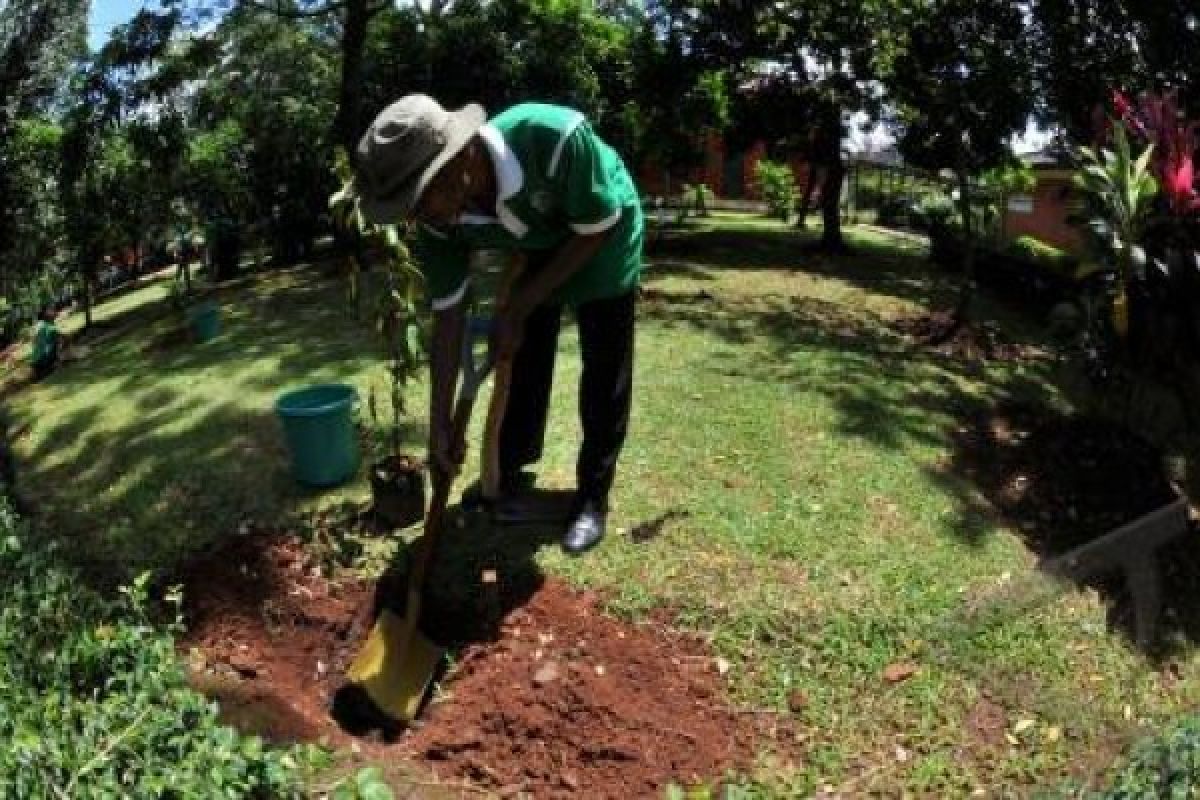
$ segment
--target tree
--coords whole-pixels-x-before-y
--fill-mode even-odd
[[[16,0],[0,5],[0,266],[5,294],[38,268],[48,237],[54,238],[49,228],[57,218],[56,208],[46,202],[53,161],[50,157],[58,133],[57,127],[43,115],[67,75],[71,55],[82,47],[87,6],[82,0]]]
[[[644,16],[630,34],[629,53],[632,69],[629,96],[620,109],[621,125],[625,135],[624,148],[634,160],[651,160],[669,172],[674,168],[694,164],[700,155],[706,132],[724,130],[731,119],[731,73],[716,56],[698,47],[695,38],[699,32],[684,13],[661,4]]]
[[[336,113],[332,121],[332,139],[353,157],[358,139],[367,124],[362,103],[365,68],[365,53],[373,20],[392,7],[402,5],[395,0],[260,0],[242,0],[242,6],[267,11],[279,17],[292,20],[336,19],[339,28],[338,39],[341,61]],[[455,0],[418,0],[405,4],[424,21],[437,19],[449,11]]]
[[[1010,143],[1014,134],[1024,129],[1033,108],[1032,55],[1022,8],[1006,0],[934,0],[908,11],[905,26],[892,29],[899,38],[885,82],[897,110],[893,121],[901,151],[912,164],[932,170],[952,170],[956,177],[958,202],[965,244],[964,279],[952,326],[943,335],[950,337],[968,320],[975,289],[975,229],[972,210],[973,176],[1012,160]]]
[[[228,165],[241,165],[238,208],[239,221],[264,221],[277,257],[289,262],[307,253],[326,208],[326,199],[332,190],[332,155],[334,148],[329,121],[335,113],[338,68],[319,23],[303,19],[284,26],[271,14],[243,7],[226,16],[212,36],[224,54],[220,62],[203,73],[203,87],[194,95],[194,125],[201,131],[215,134],[228,123],[239,131],[235,138],[225,137],[218,150],[229,155]],[[204,202],[206,215],[219,211],[193,169],[189,197]],[[229,177],[218,173],[217,186],[230,185]],[[221,164],[206,164],[203,169],[219,169]]]
[[[95,58],[80,59],[67,94],[69,110],[64,117],[57,186],[63,211],[65,236],[78,270],[87,326],[91,325],[91,296],[101,259],[119,240],[123,217],[129,230],[129,216],[145,212],[147,198],[122,182],[131,181],[141,164],[117,131],[122,122],[146,109],[147,104],[157,99],[167,86],[153,67],[164,58],[183,14],[170,6],[163,13],[142,11],[129,23],[117,29]],[[144,230],[144,220],[138,220],[139,230]]]
[[[689,22],[691,46],[713,64],[736,70],[742,90],[738,103],[739,122],[746,135],[766,139],[775,151],[802,151],[812,165],[820,168],[822,179],[823,250],[838,251],[846,249],[841,230],[840,201],[845,178],[843,146],[850,116],[858,111],[876,119],[882,108],[878,79],[890,54],[884,32],[893,24],[893,8],[906,5],[892,0],[867,0],[853,4],[813,2],[809,0],[710,2],[675,5]]]
[[[364,107],[373,114],[404,93],[421,92],[432,94],[448,107],[476,101],[492,112],[514,103],[532,99],[566,104],[583,110],[597,127],[619,145],[627,145],[624,111],[631,98],[634,66],[630,65],[631,14],[624,13],[613,19],[597,12],[590,0],[460,0],[450,12],[431,17],[408,7],[379,14],[368,43],[364,81]]]
[[[885,0],[870,0],[853,4],[798,2],[785,4],[787,13],[776,20],[780,51],[787,54],[790,73],[796,76],[799,90],[808,96],[808,122],[812,129],[808,150],[811,163],[822,167],[822,248],[837,253],[846,249],[840,223],[840,203],[846,172],[843,151],[849,114],[865,111],[872,118],[877,118],[881,109],[877,81],[886,48],[881,47],[878,33],[886,24],[891,7]]]
[[[1035,0],[1031,7],[1037,45],[1035,52],[1040,96],[1045,99],[1039,113],[1050,122],[1061,124],[1074,141],[1088,141],[1093,137],[1096,109],[1107,105],[1112,90],[1120,89],[1134,93],[1148,90],[1179,89],[1183,106],[1200,109],[1200,83],[1194,79],[1200,72],[1200,13],[1192,0]]]

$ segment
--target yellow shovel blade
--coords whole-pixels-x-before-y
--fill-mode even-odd
[[[407,722],[415,718],[445,650],[424,636],[411,621],[384,608],[377,619],[364,645],[346,673],[352,683],[361,686],[378,709],[394,719]]]

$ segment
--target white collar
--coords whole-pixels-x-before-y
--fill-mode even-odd
[[[492,160],[496,175],[497,189],[496,213],[501,224],[515,236],[522,239],[528,231],[528,226],[508,208],[506,201],[520,192],[524,184],[524,175],[522,167],[515,154],[504,139],[500,131],[490,124],[484,123],[478,132]]]

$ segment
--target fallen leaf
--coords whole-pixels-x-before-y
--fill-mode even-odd
[[[1009,744],[1015,746],[1020,743],[1017,737],[1010,733],[1006,733],[1005,737]]]
[[[900,746],[896,746],[894,752],[896,761],[900,763],[905,763],[910,759],[911,755],[906,749]]]
[[[1061,727],[1056,726],[1047,728],[1044,732],[1044,737],[1047,741],[1052,743],[1060,740],[1062,733]]]
[[[559,668],[556,662],[550,661],[537,670],[533,677],[533,681],[536,686],[542,686],[558,679],[559,675]]]
[[[723,676],[729,672],[732,666],[731,662],[722,657],[718,657],[715,661],[716,668],[719,674]]]
[[[909,662],[897,662],[886,667],[883,674],[885,679],[888,683],[898,683],[907,680],[916,674],[919,670],[918,666]]]
[[[1034,727],[1036,720],[1029,718],[1022,718],[1014,726],[1013,733],[1019,736]]]
[[[604,676],[606,672],[605,666],[601,665],[596,665],[594,669],[595,669],[595,673],[599,676]]]
[[[789,693],[787,700],[789,709],[794,713],[798,713],[804,710],[808,704],[808,699],[805,693],[800,690],[794,690]]]

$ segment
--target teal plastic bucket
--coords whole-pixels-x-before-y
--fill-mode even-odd
[[[360,462],[353,414],[357,405],[357,392],[353,387],[342,384],[328,384],[307,387],[287,392],[278,398],[276,406],[291,456],[293,473],[298,482],[315,487],[329,487],[343,483],[355,473]]]
[[[220,330],[220,320],[219,307],[214,303],[207,303],[193,308],[189,315],[192,329],[197,341],[202,342],[210,341],[218,335]]]

